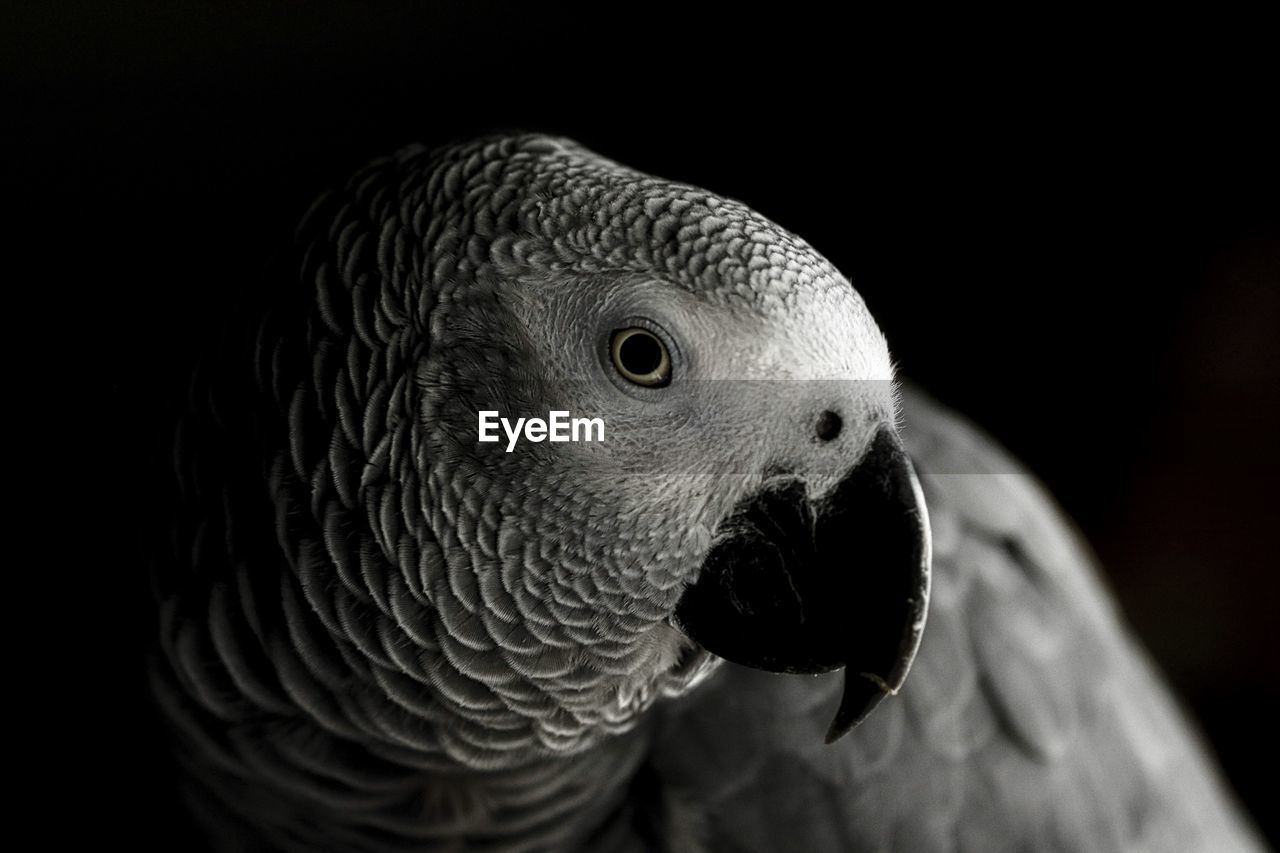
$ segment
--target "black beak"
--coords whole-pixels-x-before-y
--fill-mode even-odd
[[[737,664],[783,673],[816,673],[846,668],[842,702],[826,736],[831,744],[863,720],[885,695],[896,693],[904,681],[919,644],[926,616],[930,581],[930,539],[927,512],[915,472],[895,433],[881,429],[862,460],[832,492],[816,503],[809,501],[802,480],[785,480],[742,502],[717,531],[717,540],[696,580],[684,593],[675,611],[678,627],[708,651]]]

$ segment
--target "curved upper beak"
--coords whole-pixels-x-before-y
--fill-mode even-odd
[[[741,502],[717,531],[717,539],[696,581],[686,589],[675,611],[675,622],[688,636],[709,651],[731,662],[776,672],[814,673],[846,668],[842,701],[826,737],[830,744],[862,721],[885,695],[896,693],[903,683],[918,648],[925,622],[930,584],[931,545],[927,512],[918,478],[895,432],[882,427],[861,460],[833,490],[818,501],[810,500],[800,479],[782,481]]]

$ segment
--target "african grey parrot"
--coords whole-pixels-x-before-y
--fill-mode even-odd
[[[193,807],[219,849],[359,850],[992,851],[1244,851],[1261,847],[1144,655],[1125,631],[1083,545],[1030,477],[970,425],[897,381],[884,337],[849,282],[805,242],[735,201],[627,169],[564,139],[510,134],[432,150],[414,147],[372,164],[314,205],[299,230],[287,282],[196,377],[175,450],[179,486],[172,554],[156,571],[160,634],[151,677]],[[482,443],[476,415],[489,409],[513,420],[559,410],[601,418],[603,441]]]

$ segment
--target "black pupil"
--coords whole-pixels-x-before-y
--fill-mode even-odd
[[[619,356],[622,366],[631,373],[640,376],[649,374],[658,369],[662,359],[662,350],[659,341],[649,333],[632,333],[619,346]]]

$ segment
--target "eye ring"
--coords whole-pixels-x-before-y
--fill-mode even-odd
[[[616,329],[611,335],[609,351],[614,369],[628,382],[644,387],[653,388],[666,386],[670,383],[672,359],[665,342],[650,330],[636,326]]]

